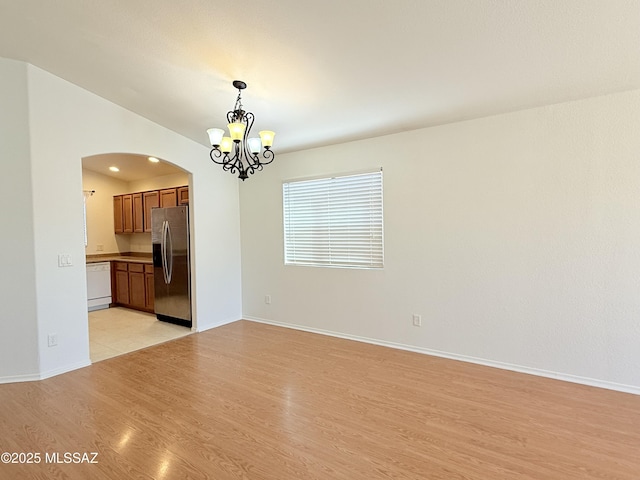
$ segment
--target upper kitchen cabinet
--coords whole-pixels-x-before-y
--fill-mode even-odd
[[[133,233],[134,230],[133,225],[133,196],[130,194],[122,196],[123,229],[123,233]]]
[[[114,196],[113,200],[114,212],[114,230],[116,234],[124,233],[123,213],[122,196],[120,195],[118,196]]]
[[[160,190],[160,207],[163,208],[170,207],[174,207],[178,205],[177,200],[177,188],[171,188],[167,189]]]
[[[186,186],[182,187],[178,187],[177,190],[177,197],[178,205],[188,205],[189,203],[189,188]]]
[[[151,219],[151,209],[160,207],[160,200],[159,191],[149,191],[143,193],[144,226],[144,232],[151,232],[152,228]]]
[[[187,205],[189,201],[189,190],[188,186],[182,186],[165,189],[148,191],[114,196],[114,232],[117,234],[151,232],[151,209],[160,207],[164,208],[181,205]]]
[[[134,193],[132,195],[133,233],[140,233],[144,232],[144,226],[143,203],[143,193]]]
[[[133,194],[128,194],[126,195],[122,195],[114,196],[113,200],[114,210],[114,231],[116,234],[127,233],[133,233],[134,231]]]

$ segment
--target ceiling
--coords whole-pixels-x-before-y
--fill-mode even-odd
[[[133,154],[115,153],[95,155],[82,158],[82,168],[91,171],[127,182],[180,173],[184,174],[185,171],[168,162],[158,159],[158,162],[150,162],[147,156]],[[110,170],[110,167],[117,167],[119,171],[115,172]]]
[[[315,2],[299,0],[56,0],[0,0],[0,56],[29,62],[205,145],[207,127],[225,127],[225,113],[232,108],[237,92],[230,83],[237,78],[249,84],[243,95],[243,106],[257,116],[255,128],[276,130],[274,151],[287,152],[598,95],[640,88],[640,0],[324,0]]]

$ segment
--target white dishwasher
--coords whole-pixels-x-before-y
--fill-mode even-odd
[[[97,263],[91,263],[87,264],[87,285],[88,311],[103,309],[108,308],[112,301],[111,292],[111,285],[110,262],[99,262]]]

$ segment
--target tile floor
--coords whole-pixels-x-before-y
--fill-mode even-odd
[[[90,359],[94,363],[102,360],[185,336],[192,332],[189,328],[158,321],[155,315],[119,307],[106,309],[89,312]]]

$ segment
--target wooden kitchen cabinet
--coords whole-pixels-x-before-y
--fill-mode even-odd
[[[123,213],[122,200],[122,196],[114,196],[113,200],[114,210],[114,230],[116,234],[120,233],[124,233]]]
[[[151,217],[151,212],[153,208],[163,207],[162,208],[189,204],[189,186],[176,187],[159,190],[155,190],[114,196],[114,231],[116,234],[129,233],[140,233],[152,231]]]
[[[145,297],[146,301],[145,306],[147,310],[154,311],[154,300],[155,296],[154,289],[154,274],[153,265],[145,264],[144,268],[145,272]]]
[[[132,204],[133,226],[133,233],[140,233],[144,232],[144,218],[143,197],[142,193],[133,193],[132,196]]]
[[[131,307],[139,309],[144,309],[146,306],[146,286],[144,269],[144,265],[139,263],[129,263],[129,298]]]
[[[133,201],[131,193],[126,195],[122,195],[122,203],[123,225],[123,233],[133,233]]]
[[[170,207],[174,207],[178,205],[177,188],[166,189],[160,190],[160,207],[163,208]]]
[[[151,216],[151,212],[152,208],[156,208],[160,206],[160,200],[159,191],[150,191],[146,192],[143,192],[144,222],[144,232],[152,232]]]
[[[184,186],[182,187],[178,187],[177,190],[177,197],[178,205],[188,205],[189,203],[189,190],[188,186]]]
[[[115,291],[114,303],[120,306],[154,313],[154,288],[153,265],[136,262],[132,262],[114,261],[112,270],[113,272],[112,284]]]
[[[115,296],[114,303],[124,305],[129,305],[130,301],[129,290],[129,281],[128,264],[124,262],[114,262],[114,268],[112,269],[114,272]]]
[[[114,205],[114,233],[134,233],[133,194],[127,194],[125,195],[118,195],[113,197]]]

